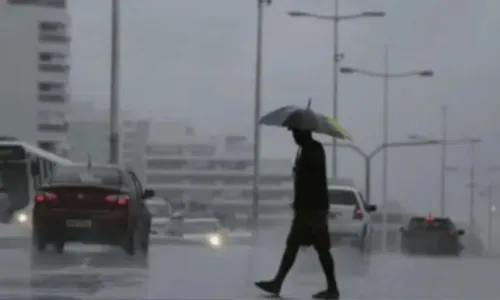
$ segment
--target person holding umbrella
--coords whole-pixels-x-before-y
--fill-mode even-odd
[[[277,274],[272,280],[254,282],[257,287],[271,294],[278,296],[285,278],[293,265],[300,248],[304,246],[313,246],[317,253],[327,282],[327,289],[312,295],[316,299],[339,299],[339,292],[334,269],[334,261],[330,251],[331,246],[328,225],[328,214],[329,206],[325,152],[322,144],[313,138],[312,132],[323,133],[337,137],[350,139],[349,135],[335,120],[313,112],[309,107],[309,102],[308,109],[293,107],[283,107],[266,115],[260,120],[260,124],[285,127],[289,128],[299,149],[295,160],[294,173],[294,196],[293,207],[294,215],[289,234],[286,241],[286,245]]]

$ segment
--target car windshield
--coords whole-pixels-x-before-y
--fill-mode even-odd
[[[356,194],[354,191],[346,190],[341,190],[331,189],[328,191],[329,199],[329,203],[332,205],[339,205],[354,206],[358,205],[357,200]]]
[[[60,167],[54,172],[53,176],[49,179],[48,184],[79,184],[77,185],[86,184],[93,184],[115,186],[121,186],[123,182],[122,177],[121,171],[117,169],[100,167],[93,167],[89,168],[85,167]]]
[[[453,229],[453,225],[449,219],[439,218],[412,218],[409,224],[409,230],[435,231],[448,231],[452,229]]]
[[[212,233],[217,231],[220,229],[216,220],[208,220],[206,221],[192,221],[184,222],[183,227],[183,232],[186,234],[201,234]]]

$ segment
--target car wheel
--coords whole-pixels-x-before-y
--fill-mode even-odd
[[[127,233],[127,235],[123,244],[122,247],[126,254],[133,256],[136,254],[136,238],[137,236],[136,231],[138,230],[134,230],[134,231]]]
[[[147,255],[149,251],[150,235],[150,224],[148,224],[145,230],[140,231],[141,235],[141,237],[140,242],[141,240],[140,248],[143,254],[146,255]]]
[[[33,232],[32,239],[32,243],[36,250],[36,251],[40,252],[44,252],[46,249],[47,242],[46,241],[42,234],[39,232]]]
[[[64,253],[65,243],[64,241],[59,241],[54,244],[54,248],[56,253],[60,254]]]

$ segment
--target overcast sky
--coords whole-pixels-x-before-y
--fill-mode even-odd
[[[390,50],[390,69],[394,72],[432,68],[436,75],[433,79],[419,78],[396,79],[390,82],[390,140],[404,140],[410,132],[438,138],[440,131],[440,105],[449,104],[450,137],[479,136],[487,139],[477,152],[479,169],[495,162],[499,134],[497,116],[500,111],[500,76],[498,72],[500,47],[500,22],[498,15],[500,4],[499,0],[342,0],[341,15],[370,10],[382,10],[388,13],[386,18],[345,21],[340,24],[340,49],[346,55],[342,65],[377,71],[382,70],[383,46],[388,43]],[[121,100],[124,107],[159,119],[189,119],[201,130],[212,132],[242,131],[250,132],[253,115],[253,98],[256,26],[256,0],[121,0],[122,36]],[[263,80],[263,112],[287,104],[305,105],[308,97],[313,97],[313,109],[330,114],[332,110],[332,22],[291,18],[286,15],[286,10],[302,10],[315,13],[332,14],[333,0],[276,0],[265,12],[264,71]],[[106,106],[109,94],[110,0],[72,1],[73,28],[72,59],[72,91],[74,100],[92,100]],[[423,212],[437,209],[439,193],[439,147],[428,147],[427,149],[393,150],[390,155],[390,198],[405,200]],[[343,74],[340,79],[340,120],[352,133],[355,143],[368,151],[381,144],[382,80]],[[287,133],[283,130],[263,128],[263,147],[265,156],[293,156],[295,149]],[[448,196],[453,212],[465,212],[467,206],[466,173],[450,174]],[[344,149],[341,155],[341,172],[363,184],[362,161],[354,154]],[[459,146],[449,150],[450,164],[467,167],[469,162],[466,147]],[[380,158],[374,162],[373,183],[374,198],[380,198]],[[486,177],[479,174],[484,185]]]

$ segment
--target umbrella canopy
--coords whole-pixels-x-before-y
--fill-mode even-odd
[[[273,126],[284,127],[292,129],[304,130],[327,135],[341,139],[345,139],[352,140],[352,138],[348,131],[341,126],[337,120],[315,112],[309,108],[302,108],[294,106],[285,106],[272,111],[265,115],[259,120],[259,124]]]

